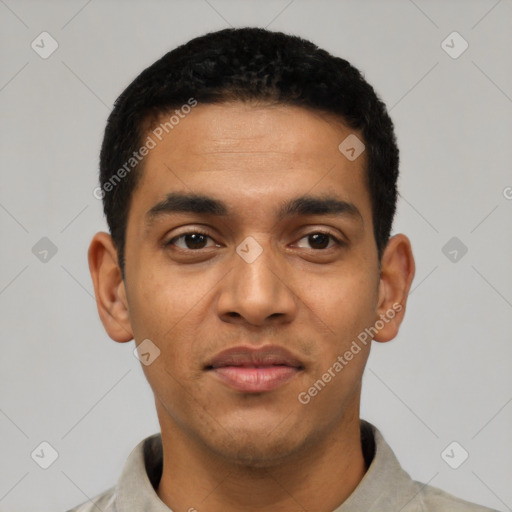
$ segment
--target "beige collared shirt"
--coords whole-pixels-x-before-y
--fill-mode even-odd
[[[484,507],[461,500],[439,489],[413,481],[401,467],[393,452],[380,433],[374,426],[362,420],[361,429],[363,451],[369,467],[364,477],[349,498],[332,512],[497,512]],[[161,475],[163,457],[161,435],[156,434],[147,438],[137,445],[128,458],[117,484],[92,500],[67,512],[95,512],[99,510],[106,512],[173,512],[159,498],[156,491]],[[194,512],[194,500],[191,496],[189,511]]]

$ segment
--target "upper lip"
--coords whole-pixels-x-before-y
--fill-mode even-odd
[[[233,347],[220,352],[207,363],[206,369],[212,369],[229,366],[256,367],[260,367],[276,365],[280,365],[294,367],[301,369],[303,368],[301,361],[290,353],[286,348],[275,345],[268,345],[256,349],[252,347],[242,346]]]

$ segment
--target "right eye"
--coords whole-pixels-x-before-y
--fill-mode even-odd
[[[196,231],[192,231],[190,232],[186,232],[172,238],[172,239],[165,243],[165,247],[173,245],[177,247],[182,250],[188,250],[193,251],[201,249],[207,248],[206,244],[208,239],[214,242],[212,238],[207,234],[202,232]],[[208,247],[214,247],[218,245],[214,243]]]

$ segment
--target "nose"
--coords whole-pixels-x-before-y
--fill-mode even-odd
[[[230,323],[246,323],[256,326],[273,325],[290,322],[294,318],[297,308],[297,298],[293,290],[293,285],[290,281],[290,269],[285,262],[280,262],[278,255],[274,254],[270,245],[264,245],[261,253],[254,261],[242,258],[238,252],[233,254],[233,268],[222,281],[222,286],[217,303],[218,315],[224,321]]]

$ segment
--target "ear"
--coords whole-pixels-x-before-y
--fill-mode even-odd
[[[406,303],[415,272],[415,264],[410,241],[404,234],[398,234],[390,238],[382,256],[380,276],[379,291],[376,325],[383,325],[374,336],[374,341],[385,342],[392,340],[398,333],[400,325],[405,315]]]
[[[118,342],[127,342],[134,338],[131,326],[124,282],[118,262],[117,251],[110,235],[100,231],[93,238],[89,247],[88,256],[89,267],[94,286],[96,301],[100,318],[106,331],[111,338]]]

